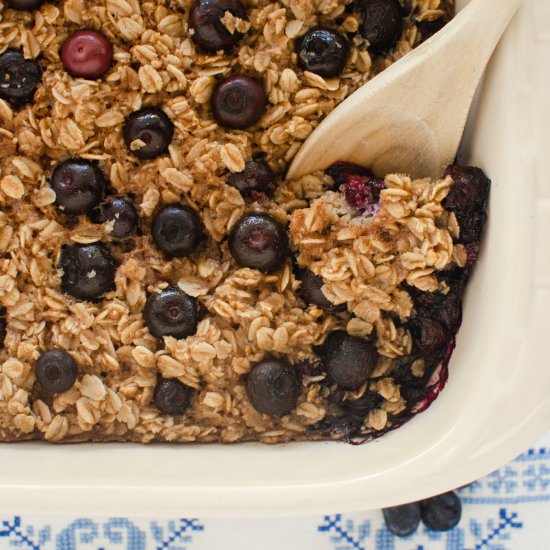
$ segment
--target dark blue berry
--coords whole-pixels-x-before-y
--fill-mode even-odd
[[[370,179],[374,178],[374,175],[368,169],[354,163],[341,161],[334,163],[325,170],[325,173],[334,179],[336,189],[347,182],[350,177],[355,176],[359,176]]]
[[[442,324],[435,320],[427,317],[418,316],[411,320],[411,332],[415,348],[421,355],[428,356],[440,352],[444,352],[453,334],[449,334],[446,329]]]
[[[273,190],[276,185],[276,179],[275,175],[268,164],[263,160],[260,159],[248,161],[245,165],[244,171],[231,174],[227,179],[228,184],[238,189],[243,197],[247,198],[256,199],[261,197],[266,193]]]
[[[270,358],[255,365],[247,375],[246,384],[247,395],[253,407],[258,411],[262,413],[277,416],[282,416],[289,413],[296,405],[301,392],[301,377],[297,368],[280,359]]]
[[[395,46],[402,33],[403,25],[401,11],[401,6],[398,0],[359,0],[358,8],[362,16],[362,21],[359,30],[362,36],[368,40],[372,49],[377,53],[387,51]]]
[[[105,187],[105,180],[98,166],[87,160],[75,158],[58,163],[52,173],[50,185],[56,194],[56,205],[62,213],[69,215],[80,215],[88,212],[99,204]]]
[[[449,21],[448,17],[445,15],[434,19],[424,19],[419,21],[415,21],[415,23],[422,36],[424,40],[428,39],[444,27]]]
[[[113,227],[111,236],[117,239],[125,239],[135,234],[138,228],[139,221],[139,217],[135,207],[130,197],[119,196],[108,198],[90,213],[90,218],[92,222],[97,223],[113,222]]]
[[[163,208],[154,216],[152,224],[152,235],[157,247],[170,256],[177,257],[184,257],[189,255],[197,248],[203,237],[202,225],[199,217],[193,209],[187,206],[175,205],[170,205]]]
[[[157,408],[163,413],[169,415],[181,415],[186,411],[190,404],[193,392],[192,388],[185,385],[176,379],[171,379],[159,378],[154,391],[154,402]]]
[[[23,11],[32,11],[38,9],[44,2],[44,0],[6,0],[8,7],[16,10]]]
[[[485,205],[490,189],[490,181],[486,176],[482,170],[476,167],[455,165],[451,165],[446,169],[445,176],[450,175],[453,180],[453,184],[447,196],[442,203],[445,209],[464,214],[464,213],[481,209]]]
[[[147,160],[155,158],[166,153],[173,137],[174,131],[174,126],[170,119],[160,108],[154,107],[147,107],[134,112],[129,115],[124,123],[123,132],[124,140],[128,150],[141,160]],[[144,145],[134,149],[132,147],[132,143],[136,140],[142,141]]]
[[[324,282],[322,278],[317,276],[310,270],[308,268],[301,270],[299,277],[301,282],[299,293],[303,300],[308,303],[312,303],[318,306],[322,309],[329,312],[335,312],[344,311],[346,308],[346,304],[342,304],[336,305],[329,301],[323,293],[322,288]]]
[[[462,508],[461,502],[457,494],[451,491],[422,501],[420,503],[420,508],[422,520],[427,528],[434,531],[446,531],[454,528],[459,522],[461,518]]]
[[[383,509],[383,514],[385,522],[389,530],[395,535],[399,537],[405,537],[414,533],[418,528],[420,521],[420,508],[417,502]]]
[[[35,374],[38,381],[45,390],[51,393],[60,393],[69,390],[75,383],[77,376],[77,365],[71,355],[65,351],[60,349],[54,349],[44,353],[37,361],[35,367]]]
[[[241,267],[247,267],[267,273],[273,272],[281,268],[287,256],[289,248],[289,240],[284,226],[270,215],[261,213],[254,213],[243,216],[235,225],[230,233],[228,243],[230,251],[237,264]]]
[[[232,129],[246,129],[259,121],[267,107],[267,97],[262,82],[246,75],[236,75],[228,77],[217,84],[211,96],[211,108],[213,116],[219,125]]]
[[[28,60],[24,58],[20,51],[13,49],[9,49],[0,55],[0,98],[9,101],[17,106],[27,103],[32,102],[37,88],[41,81],[42,75],[42,70],[39,64],[33,60]]]
[[[5,317],[3,313],[1,317],[0,315],[0,349],[4,349],[4,343],[7,331],[7,322]]]
[[[242,20],[246,19],[246,12],[244,7],[239,0],[196,0],[190,11],[189,18],[189,25],[193,31],[191,35],[192,40],[203,50],[207,52],[214,53],[221,50],[228,50],[235,46],[241,39],[243,34],[237,31],[231,33],[226,27],[221,20],[227,12]]]
[[[62,250],[59,267],[63,270],[61,289],[75,298],[83,300],[98,301],[107,292],[115,288],[114,279],[117,267],[117,263],[107,247],[101,243],[87,244],[70,244]]]
[[[350,46],[346,38],[338,31],[328,28],[319,26],[308,30],[304,36],[297,43],[297,47],[298,63],[303,70],[312,72],[326,78],[334,77],[340,74],[343,70],[349,56]]]
[[[200,311],[198,301],[176,287],[170,287],[158,293],[152,294],[147,300],[144,311],[144,315],[145,323],[151,333],[158,338],[169,336],[179,339],[185,338],[191,335],[195,334],[199,320]]]
[[[378,360],[378,354],[374,345],[363,338],[352,336],[343,331],[335,331],[330,334],[323,345],[321,353],[323,364],[330,378],[341,387],[347,389],[356,389],[363,385],[369,378]]]

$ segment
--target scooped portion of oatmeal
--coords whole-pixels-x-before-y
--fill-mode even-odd
[[[269,1],[215,0],[63,0],[5,0],[0,17],[0,439],[168,441],[279,441],[367,436],[395,426],[430,399],[442,376],[425,357],[446,358],[441,342],[459,326],[461,289],[478,248],[485,199],[468,208],[469,191],[453,196],[453,189],[479,187],[479,173],[455,167],[439,183],[393,175],[378,181],[363,168],[344,165],[294,181],[284,181],[285,169],[311,131],[337,104],[443,26],[452,13],[452,0]]]
[[[323,420],[330,432],[333,421],[337,432],[343,431],[352,436],[367,435],[399,425],[412,414],[425,408],[442,388],[447,376],[447,366],[461,320],[461,301],[465,286],[479,252],[490,182],[480,169],[455,165],[448,168],[445,177],[438,181],[411,178],[398,174],[389,175],[382,181],[363,168],[340,162],[326,171],[335,184],[306,208],[295,210],[290,217],[290,232],[297,264],[302,271],[302,294],[327,311],[344,305],[343,313],[337,316],[344,330],[330,333],[319,349],[321,368],[333,384],[329,402],[339,402],[334,417]],[[323,173],[308,177],[324,178]]]

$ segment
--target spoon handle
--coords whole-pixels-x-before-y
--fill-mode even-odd
[[[453,89],[443,85],[432,87],[433,101],[422,101],[425,108],[424,115],[435,135],[446,135],[444,127],[464,128],[474,95],[487,64],[508,24],[520,5],[525,0],[472,0],[457,16],[432,39],[420,46],[418,50],[425,49],[424,56],[415,59],[416,66],[415,77],[433,79],[435,70],[439,81],[452,83]],[[457,152],[461,135],[447,146]],[[418,105],[414,105],[414,113],[419,114]],[[447,59],[447,63],[442,63],[441,59]],[[451,107],[446,111],[445,104]],[[447,111],[451,116],[445,116]],[[442,130],[437,130],[438,125]]]
[[[505,29],[518,7],[525,0],[473,0],[442,30],[356,91],[323,120],[299,150],[288,172],[288,177],[299,177],[324,168],[341,159],[366,165],[377,175],[381,176],[394,171],[411,174],[415,177],[440,177],[447,165],[453,161],[460,143],[472,100],[487,63]]]

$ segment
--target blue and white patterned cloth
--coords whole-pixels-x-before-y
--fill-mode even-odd
[[[421,526],[413,536],[397,539],[386,529],[380,511],[316,517],[248,519],[175,518],[170,520],[150,518],[106,518],[16,515],[0,517],[0,549],[47,550],[443,550],[550,550],[550,433],[534,447],[503,468],[459,491],[464,506],[462,520],[456,528],[446,533],[430,532]]]

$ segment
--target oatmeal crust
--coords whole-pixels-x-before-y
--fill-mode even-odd
[[[375,339],[381,357],[375,372],[378,379],[348,397],[357,399],[367,390],[381,395],[381,404],[366,417],[365,432],[385,429],[406,404],[391,376],[393,360],[411,348],[410,333],[395,322],[410,316],[412,303],[401,282],[429,291],[438,287],[436,272],[452,264],[465,265],[465,250],[452,242],[458,235],[457,220],[440,205],[453,181],[414,180],[398,175],[387,176],[379,215],[371,219],[352,217],[328,175],[316,174],[283,183],[285,168],[319,121],[356,89],[422,41],[419,23],[450,13],[452,3],[435,0],[406,0],[410,13],[397,46],[387,56],[370,57],[367,43],[355,33],[348,62],[341,77],[327,79],[298,69],[293,40],[318,23],[354,34],[360,24],[345,0],[246,1],[248,22],[225,16],[225,27],[246,33],[236,50],[219,56],[200,53],[190,38],[187,20],[191,1],[68,0],[44,5],[35,12],[15,12],[0,3],[0,51],[19,47],[27,59],[37,59],[45,70],[33,104],[15,108],[0,98],[0,300],[8,325],[4,348],[0,353],[0,440],[44,439],[51,442],[109,440],[194,442],[259,440],[269,443],[327,437],[313,428],[331,412],[330,387],[322,373],[304,371],[303,391],[294,412],[279,419],[258,413],[248,403],[243,378],[254,364],[270,354],[284,354],[297,367],[315,359],[314,348],[335,328]],[[265,211],[289,226],[297,261],[324,279],[323,291],[333,303],[346,303],[348,312],[332,316],[301,300],[290,259],[279,273],[268,275],[235,265],[224,240],[237,219],[249,211]],[[125,246],[111,239],[112,223],[92,224],[85,215],[69,220],[54,208],[55,194],[48,184],[53,165],[72,156],[97,161],[115,193],[136,198],[143,232]],[[114,289],[99,303],[78,301],[60,292],[59,255],[64,244],[106,242],[119,263]],[[225,131],[213,121],[208,100],[218,78],[237,72],[263,79],[270,105],[258,125],[246,131]],[[202,303],[207,312],[194,335],[181,341],[168,337],[160,344],[144,325],[142,311],[148,294],[175,284]],[[199,213],[209,240],[188,258],[167,259],[154,245],[150,233],[151,218],[160,204],[186,203]],[[59,58],[60,47],[73,31],[84,28],[100,29],[114,46],[114,64],[103,79],[94,81],[72,78],[64,71]],[[143,163],[126,149],[122,135],[123,120],[132,112],[146,106],[160,106],[176,126],[168,155]],[[53,396],[39,389],[33,367],[40,354],[54,347],[69,351],[80,367],[77,382],[69,391]],[[271,199],[246,204],[238,190],[226,184],[228,174],[242,171],[247,160],[262,154],[282,182]],[[182,418],[162,415],[151,402],[158,375],[177,379],[196,390],[191,407]]]

